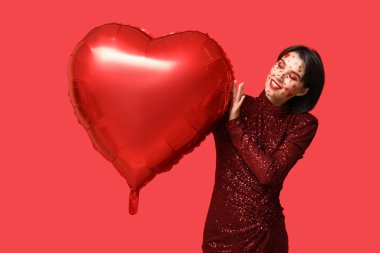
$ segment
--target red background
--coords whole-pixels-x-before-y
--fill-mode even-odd
[[[141,191],[138,215],[128,215],[128,199],[129,189],[124,179],[92,146],[87,134],[77,121],[68,97],[67,63],[74,46],[94,27],[111,22],[134,25],[143,28],[156,37],[172,32],[195,30],[207,33],[222,46],[231,60],[238,82],[245,81],[245,93],[255,96],[264,88],[265,78],[280,51],[289,45],[304,44],[316,49],[321,55],[324,63],[326,76],[325,88],[318,104],[312,112],[320,121],[319,129],[313,143],[287,177],[281,196],[289,238],[290,252],[380,252],[378,243],[379,213],[379,194],[378,130],[379,66],[378,11],[373,1],[356,1],[337,3],[333,1],[271,1],[256,3],[249,1],[208,2],[202,1],[108,1],[43,1],[3,3],[0,9],[1,27],[1,92],[0,227],[0,252],[201,252],[202,232],[214,182],[215,164],[215,149],[212,135],[168,173],[159,175]]]

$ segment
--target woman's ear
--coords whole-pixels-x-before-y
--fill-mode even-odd
[[[307,93],[309,90],[309,88],[304,88],[303,91],[298,92],[294,95],[298,96],[302,96],[306,94],[307,94]]]

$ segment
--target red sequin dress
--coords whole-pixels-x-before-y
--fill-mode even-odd
[[[276,106],[266,97],[264,89],[257,98],[246,94],[240,109],[240,116],[233,120],[228,120],[228,110],[213,130],[216,148],[216,166],[215,183],[204,228],[202,248],[203,252],[270,252],[283,253],[288,252],[288,239],[282,207],[279,198],[283,183],[290,170],[303,155],[317,132],[318,122],[316,117],[309,113],[299,114],[290,113],[289,105]]]

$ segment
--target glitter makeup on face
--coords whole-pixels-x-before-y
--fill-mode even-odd
[[[291,52],[284,55],[281,60],[274,64],[266,80],[265,85],[265,91],[269,98],[279,104],[283,104],[294,96],[299,92],[302,92],[302,90],[296,90],[301,87],[300,81],[300,77],[295,74],[296,72],[302,77],[304,70],[304,66],[302,61],[299,57],[295,57],[297,53]],[[275,89],[270,85],[271,79],[275,80],[280,84],[281,88],[279,89]],[[290,93],[288,92],[291,87],[293,91]]]

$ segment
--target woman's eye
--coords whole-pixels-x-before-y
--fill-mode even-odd
[[[296,78],[290,75],[289,75],[292,80],[296,80]]]

